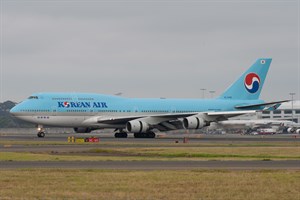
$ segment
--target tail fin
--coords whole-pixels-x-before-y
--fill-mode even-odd
[[[259,98],[266,76],[272,60],[271,58],[260,58],[244,73],[243,73],[241,77],[230,86],[219,98],[220,99],[233,99],[250,100],[254,100]]]

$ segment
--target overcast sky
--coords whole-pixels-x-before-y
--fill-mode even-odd
[[[124,97],[202,98],[201,88],[216,91],[215,97],[220,94],[258,58],[270,56],[273,60],[261,97],[265,100],[280,100],[290,98],[289,93],[296,92],[298,99],[300,93],[299,44],[299,1],[205,1],[179,0],[145,1],[141,0],[119,1],[69,1],[1,0],[1,10],[1,101],[9,100],[20,101],[35,92],[86,92],[112,94],[122,92]],[[205,96],[210,97],[207,91]]]

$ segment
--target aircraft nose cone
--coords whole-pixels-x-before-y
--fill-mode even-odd
[[[19,106],[14,106],[10,111],[9,110],[10,114],[14,115],[18,112],[18,108],[17,107]]]

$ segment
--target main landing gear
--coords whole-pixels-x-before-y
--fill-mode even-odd
[[[156,136],[156,134],[154,132],[150,131],[143,133],[134,133],[134,137],[137,138],[155,138]],[[124,131],[121,129],[117,129],[114,131],[118,131],[115,134],[115,138],[127,138],[128,136],[128,134]]]
[[[155,138],[156,134],[154,132],[150,131],[149,131],[145,133],[134,133],[134,137],[137,138]]]
[[[118,130],[120,131],[115,133],[115,138],[127,138],[128,136],[128,135],[125,131],[121,130]]]

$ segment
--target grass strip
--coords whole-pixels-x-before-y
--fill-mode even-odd
[[[70,152],[57,152],[53,151],[49,152],[40,152],[36,153],[30,152],[0,152],[0,161],[89,161],[112,160],[126,160],[130,161],[147,160],[221,160],[296,160],[300,159],[299,148],[295,147],[266,147],[254,148],[238,147],[234,148],[226,147],[215,148],[211,147],[203,148],[184,148],[180,147],[174,148],[169,148],[164,148],[93,148],[77,152],[73,150]]]
[[[257,152],[253,154],[247,154],[247,152],[239,152],[241,149],[235,149],[235,152],[240,154],[228,153],[224,154],[225,148],[213,149],[216,153],[205,153],[206,149],[187,149],[189,148],[183,150],[179,148],[180,149],[151,149],[147,148],[145,149],[92,149],[87,152],[93,153],[106,154],[111,156],[115,155],[147,157],[166,158],[216,158],[223,159],[230,158],[253,159],[300,159],[299,149],[292,148],[286,153],[282,153],[286,148],[281,149],[277,149],[276,154],[271,154],[274,152],[266,152],[270,154],[260,154],[266,151]],[[295,152],[294,154],[290,155],[291,150]],[[248,153],[252,151],[252,149],[248,149]]]
[[[121,170],[97,170],[45,169],[25,169],[21,170],[0,170],[0,197],[4,199],[102,199],[168,199],[197,200],[201,199],[212,200],[250,200],[254,199],[267,200],[298,200],[300,193],[300,171],[284,170],[262,170],[244,171],[216,170],[185,170],[177,171],[171,170],[143,171]]]

